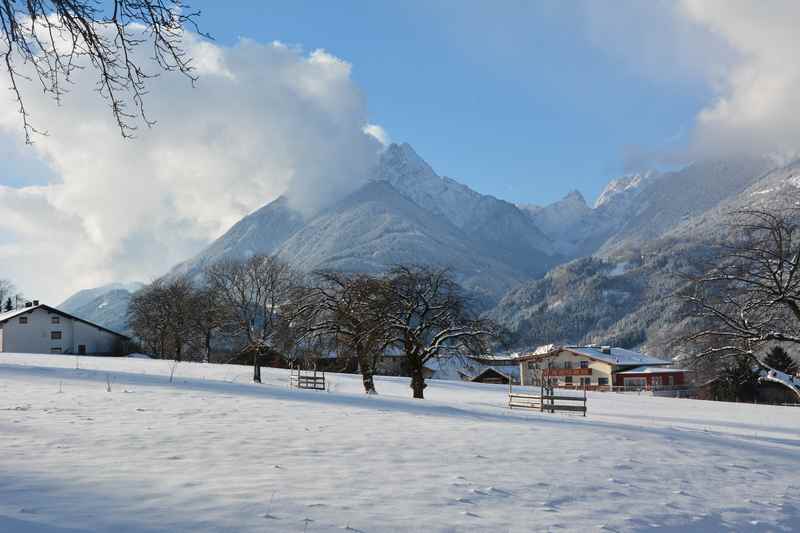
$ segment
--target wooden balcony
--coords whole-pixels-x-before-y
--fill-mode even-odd
[[[543,372],[544,376],[548,377],[563,376],[592,376],[592,368],[551,368],[549,369],[544,369]]]

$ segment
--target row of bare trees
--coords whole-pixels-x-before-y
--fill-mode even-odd
[[[472,311],[468,297],[447,269],[410,265],[397,266],[381,276],[359,273],[324,272],[302,275],[276,257],[258,255],[242,261],[227,260],[211,264],[196,280],[184,277],[156,281],[135,295],[129,308],[131,328],[149,352],[162,357],[209,360],[213,342],[224,344],[229,352],[252,363],[255,382],[261,382],[261,367],[267,357],[279,357],[294,364],[303,359],[323,356],[352,360],[362,376],[365,393],[376,393],[374,376],[382,356],[391,350],[405,358],[414,398],[424,398],[426,364],[434,358],[485,353],[499,337],[498,327],[492,322],[479,317]]]

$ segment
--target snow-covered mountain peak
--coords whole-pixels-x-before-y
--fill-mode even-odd
[[[577,190],[573,190],[567,194],[561,201],[562,204],[567,205],[567,204],[579,206],[587,206],[586,200],[581,192]]]
[[[382,154],[376,176],[379,179],[384,179],[391,182],[403,179],[422,179],[436,177],[436,174],[427,162],[422,159],[410,145],[406,143],[400,144],[392,143]]]
[[[621,195],[629,196],[640,190],[643,184],[651,180],[655,177],[656,173],[651,170],[646,172],[626,175],[612,180],[608,183],[596,201],[594,207],[598,208],[611,202],[616,198],[618,199]]]

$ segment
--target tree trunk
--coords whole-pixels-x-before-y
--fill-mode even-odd
[[[258,350],[254,350],[253,367],[254,372],[253,377],[253,381],[257,383],[261,383],[261,368],[259,363],[258,356],[259,355]]]
[[[210,362],[211,340],[211,331],[210,329],[206,332],[205,341],[205,358],[204,362],[208,363]]]
[[[369,356],[358,356],[360,370],[365,391],[366,394],[377,394],[374,383],[374,369]]]
[[[413,398],[418,399],[424,399],[423,391],[427,386],[425,383],[423,373],[423,368],[421,364],[413,364],[411,371],[411,387],[413,391]]]

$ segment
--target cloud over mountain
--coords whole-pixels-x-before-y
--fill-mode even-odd
[[[32,84],[24,86],[26,103],[35,125],[50,135],[36,138],[31,151],[51,168],[56,178],[43,185],[27,186],[0,175],[0,211],[4,214],[0,253],[3,258],[3,275],[42,298],[57,299],[77,289],[116,280],[149,279],[197,251],[247,213],[285,192],[294,208],[310,212],[351,192],[366,181],[369,170],[375,165],[382,145],[373,133],[383,131],[368,122],[365,99],[350,77],[351,65],[321,49],[310,53],[275,42],[267,45],[244,39],[229,47],[208,43],[187,34],[187,47],[200,77],[196,89],[178,75],[164,75],[151,81],[145,103],[149,117],[159,121],[154,128],[139,127],[136,140],[122,140],[105,101],[96,94],[90,72],[79,73],[60,108]],[[17,108],[9,92],[0,96],[0,134],[23,135]],[[0,74],[0,84],[9,85]]]

